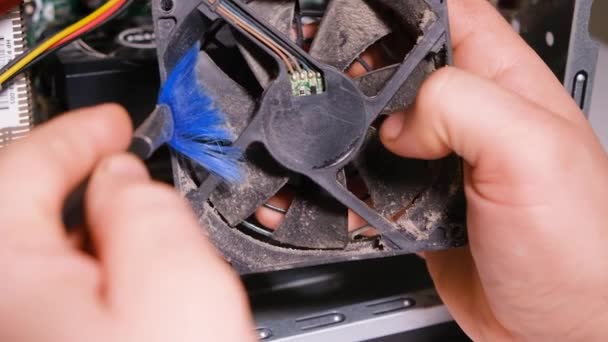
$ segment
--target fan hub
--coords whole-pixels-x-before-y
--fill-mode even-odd
[[[367,130],[365,99],[359,88],[348,78],[333,70],[324,70],[326,90],[323,94],[297,97],[285,91],[284,82],[278,81],[267,92],[263,102],[269,107],[264,111],[268,116],[265,121],[265,131],[267,147],[272,155],[285,166],[295,171],[303,172],[315,169],[325,169],[349,161],[361,144]]]

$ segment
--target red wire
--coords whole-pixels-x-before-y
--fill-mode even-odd
[[[115,13],[125,4],[127,0],[122,0],[117,3],[101,15],[84,26],[78,30],[54,44],[51,48],[54,48],[63,45],[63,44],[75,39],[80,36],[90,31],[100,24],[102,23]]]

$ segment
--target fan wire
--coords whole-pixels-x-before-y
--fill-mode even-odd
[[[285,64],[289,72],[292,73],[297,70],[298,72],[301,71],[300,64],[296,58],[275,42],[273,40],[257,30],[249,23],[248,23],[242,18],[241,18],[229,8],[223,5],[218,6],[217,11],[228,19],[232,21],[237,25],[267,46],[280,57]]]

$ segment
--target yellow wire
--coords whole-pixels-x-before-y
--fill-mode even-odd
[[[106,3],[82,19],[66,28],[40,44],[30,51],[27,55],[14,65],[0,75],[0,86],[10,78],[51,47],[56,43],[83,27],[100,16],[121,0],[108,0]]]

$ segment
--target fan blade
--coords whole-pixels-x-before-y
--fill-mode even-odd
[[[329,3],[322,21],[310,49],[311,56],[322,62],[333,66],[343,71],[362,53],[371,45],[390,33],[390,29],[380,17],[377,12],[371,8],[365,0],[333,0]]]
[[[221,70],[206,52],[200,51],[197,67],[197,77],[200,84],[204,89],[214,100],[214,105],[218,107],[225,115],[226,121],[234,136],[238,136],[244,129],[251,120],[254,113],[255,106],[255,102],[244,89]]]
[[[222,70],[205,51],[201,51],[199,54],[196,70],[197,79],[200,86],[213,100],[213,105],[223,112],[227,127],[234,137],[238,136],[247,126],[252,119],[255,107],[255,102],[243,88],[222,71]],[[200,192],[203,187],[207,198],[220,182],[216,180],[207,179],[209,175],[207,171],[197,165],[187,163],[181,167],[187,169],[180,171],[190,174],[186,178],[177,176],[177,180],[182,188],[192,187],[196,181],[204,180],[196,191]],[[192,183],[189,184],[188,177]]]
[[[422,83],[431,72],[435,70],[434,62],[425,60],[419,64],[405,83],[401,87],[394,97],[384,109],[381,114],[388,114],[404,110],[412,104]],[[399,65],[393,65],[375,70],[358,77],[354,80],[359,86],[363,93],[368,96],[372,97],[378,94],[389,79],[393,76]]]
[[[287,172],[275,162],[265,150],[260,145],[254,145],[247,150],[245,157],[248,163],[243,163],[245,176],[245,180],[238,184],[231,185],[225,184],[217,188],[211,195],[211,201],[216,209],[231,226],[235,226],[253,214],[257,208],[261,207],[265,203],[283,187],[287,182],[289,178]]]
[[[256,0],[247,5],[258,17],[266,22],[280,32],[289,37],[295,10],[295,2],[292,0]],[[243,41],[243,39],[239,39],[238,46],[245,59],[259,83],[265,89],[270,81],[270,76],[263,64],[258,53],[254,50],[255,47]]]
[[[245,178],[241,184],[220,186],[211,194],[211,200],[218,212],[232,225],[236,225],[249,216],[269,198],[273,195],[287,182],[288,178],[285,171],[277,165],[262,149],[250,148],[246,154],[247,163],[243,163]],[[245,90],[222,71],[205,52],[201,52],[197,68],[200,83],[214,100],[216,106],[224,112],[226,116],[227,125],[235,136],[239,135],[251,120],[255,107],[255,103]]]
[[[381,215],[390,220],[394,221],[404,214],[409,205],[431,184],[434,177],[433,162],[404,158],[396,155],[386,149],[380,141],[375,129],[370,129],[367,140],[355,162],[355,165],[367,187],[372,201],[372,205]]]
[[[349,241],[347,222],[347,218],[348,212],[346,208],[332,197],[319,188],[310,184],[306,191],[297,195],[288,210],[283,221],[277,230],[273,233],[273,238],[278,241],[292,246],[316,249],[341,249],[345,248]]]
[[[280,32],[289,35],[294,15],[295,5],[295,1],[291,0],[256,0],[249,3],[248,6],[260,19],[264,20]]]

